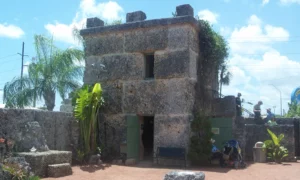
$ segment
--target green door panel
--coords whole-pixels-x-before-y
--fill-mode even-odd
[[[210,119],[210,120],[212,128],[212,131],[217,133],[218,134],[214,134],[213,138],[215,141],[215,145],[220,149],[222,149],[224,145],[224,143],[228,141],[229,140],[233,139],[232,132],[232,118],[214,118]]]
[[[127,126],[127,159],[133,158],[134,160],[135,158],[137,162],[139,159],[140,135],[140,129],[139,120],[138,116],[134,115],[128,115],[126,116]]]

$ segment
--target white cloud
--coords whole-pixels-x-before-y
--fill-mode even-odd
[[[0,37],[17,38],[19,38],[25,34],[23,30],[19,27],[14,25],[6,24],[0,24]]]
[[[232,33],[229,39],[229,44],[233,53],[241,53],[239,52],[251,54],[264,52],[268,51],[272,49],[270,45],[277,42],[286,41],[289,39],[289,35],[288,31],[281,27],[278,27],[266,24],[265,26],[262,21],[256,15],[252,15],[249,19],[247,25],[240,28],[235,28]]]
[[[207,9],[201,11],[200,12],[199,10],[198,15],[200,19],[205,20],[211,23],[212,24],[216,24],[218,21],[217,20],[219,16],[218,14],[211,11]]]
[[[45,27],[51,35],[53,35],[54,39],[59,41],[78,46],[78,42],[74,39],[72,32],[74,27],[80,29],[84,28],[86,20],[86,18],[94,17],[98,17],[104,21],[108,21],[109,22],[115,20],[123,19],[123,9],[117,2],[111,1],[106,2],[98,3],[97,4],[95,0],[82,0],[81,2],[78,10],[72,21],[72,23],[68,24],[64,24],[59,22],[51,23],[46,24]]]
[[[296,3],[300,4],[300,0],[281,0],[279,1],[283,4],[289,4]]]
[[[262,4],[263,6],[269,3],[269,0],[262,0]]]
[[[297,86],[298,79],[300,75],[300,61],[290,59],[286,56],[274,48],[273,45],[289,39],[289,32],[283,28],[268,24],[264,22],[253,14],[248,20],[246,25],[239,28],[235,28],[231,33],[229,40],[229,42],[231,53],[229,60],[228,59],[229,70],[233,75],[230,86],[224,86],[222,94],[229,95],[234,95],[238,92],[242,93],[242,98],[255,104],[260,100],[264,101],[263,109],[276,107],[276,114],[280,114],[280,97],[277,88],[281,91],[283,108],[287,112],[288,108],[287,103],[290,102],[290,95]],[[251,111],[254,105],[244,104],[244,107]],[[276,86],[275,89],[272,85]]]

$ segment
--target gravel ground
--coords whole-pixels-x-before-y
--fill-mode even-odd
[[[224,180],[300,180],[300,162],[296,163],[276,164],[249,164],[247,168],[238,170],[226,168],[213,167],[201,168],[192,168],[188,170],[205,172],[206,180],[213,180],[217,179]],[[114,165],[92,166],[81,166],[83,167],[75,166],[72,168],[73,172],[73,175],[60,178],[56,178],[56,180],[123,180],[163,180],[165,174],[170,171],[177,169],[167,168],[151,167],[150,165],[140,164],[136,167],[131,167]],[[45,178],[48,180],[55,179],[53,178]]]

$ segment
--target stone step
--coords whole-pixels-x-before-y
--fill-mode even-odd
[[[68,163],[65,163],[61,164],[54,164],[48,165],[48,177],[60,177],[67,176],[72,174],[72,169],[70,164]]]

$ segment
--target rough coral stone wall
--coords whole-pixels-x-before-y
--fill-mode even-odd
[[[189,140],[190,124],[195,106],[195,87],[197,83],[197,73],[198,55],[199,49],[198,44],[198,30],[196,20],[192,17],[184,16],[182,17],[134,22],[114,26],[104,27],[88,28],[81,31],[83,37],[86,45],[85,51],[87,56],[84,83],[89,84],[100,82],[104,90],[103,94],[105,101],[105,105],[101,111],[102,125],[100,126],[105,133],[100,133],[100,136],[105,139],[107,147],[118,154],[120,143],[126,140],[126,115],[131,114],[137,114],[143,116],[150,115],[155,116],[154,121],[154,150],[158,146],[168,146],[187,147]],[[145,54],[154,53],[154,79],[145,79]],[[106,70],[102,70],[101,65],[104,65]]]
[[[40,124],[48,145],[49,149],[54,150],[72,150],[72,147],[76,148],[78,140],[79,132],[76,122],[71,113],[53,112],[38,110],[11,109],[0,109],[0,137],[3,137],[13,139],[13,140],[17,138],[18,134],[26,123],[36,121]]]

